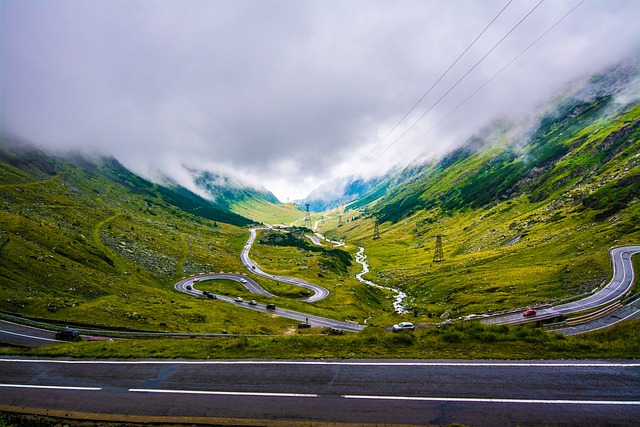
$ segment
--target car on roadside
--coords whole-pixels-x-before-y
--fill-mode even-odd
[[[308,322],[298,323],[298,329],[300,329],[311,328],[311,324],[307,323]]]
[[[88,341],[113,341],[113,338],[102,336],[90,336],[85,338]]]
[[[55,334],[55,338],[59,340],[70,341],[78,341],[82,340],[78,330],[69,328],[64,329],[56,332]]]
[[[533,309],[527,309],[523,314],[524,318],[525,317],[535,316],[537,313],[537,311]]]
[[[414,330],[415,328],[412,322],[400,322],[399,324],[393,325],[392,329],[395,333],[396,332],[404,330]]]
[[[238,303],[242,303],[243,302],[243,298],[239,297],[237,297],[233,300]]]
[[[439,328],[446,326],[452,325],[454,324],[453,321],[449,320],[448,320],[441,322],[435,325]]]

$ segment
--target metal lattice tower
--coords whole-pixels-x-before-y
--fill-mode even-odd
[[[434,257],[433,261],[436,262],[444,261],[443,248],[442,241],[442,237],[446,237],[443,235],[439,234],[435,236],[436,238]]]
[[[376,240],[380,238],[379,231],[379,224],[378,219],[375,219],[374,224],[374,230],[373,239]]]
[[[311,228],[311,222],[310,209],[309,211],[310,204],[305,202],[306,212],[304,221],[305,227]]]
[[[339,227],[343,225],[342,217],[341,213],[338,217],[338,227]]]

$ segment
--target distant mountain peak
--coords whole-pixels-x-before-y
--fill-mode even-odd
[[[280,203],[276,196],[268,190],[257,188],[250,184],[242,182],[236,178],[225,176],[210,170],[201,170],[191,168],[187,169],[198,191],[205,197],[213,201],[224,208],[229,209],[235,204],[242,203],[251,200],[258,200],[276,204]]]

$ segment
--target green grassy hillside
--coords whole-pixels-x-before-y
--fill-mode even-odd
[[[261,223],[274,225],[278,224],[287,226],[294,222],[298,221],[304,218],[304,213],[300,207],[292,203],[282,204],[260,199],[253,198],[235,202],[230,207],[231,211],[237,214]]]
[[[368,205],[344,212],[346,223],[338,228],[336,218],[323,222],[321,230],[327,235],[365,246],[372,269],[369,278],[382,285],[401,288],[409,294],[411,317],[434,317],[448,312],[455,316],[489,312],[550,302],[592,291],[611,276],[608,249],[613,245],[640,243],[640,208],[638,204],[640,167],[640,105],[634,103],[615,114],[605,114],[612,106],[612,96],[601,96],[588,102],[568,100],[545,116],[527,137],[474,141],[435,163],[407,172],[408,179]],[[435,237],[442,234],[445,262],[434,262]],[[372,240],[374,217],[379,221],[380,239]]]
[[[54,158],[34,149],[5,146],[0,150],[0,311],[63,322],[114,326],[132,329],[205,332],[277,332],[291,323],[278,318],[266,325],[260,317],[224,304],[210,305],[176,292],[172,286],[181,276],[206,271],[244,271],[238,255],[249,234],[246,228],[237,226],[253,223],[246,218],[224,211],[184,189],[173,189],[156,185],[136,176],[111,159],[92,162]]]

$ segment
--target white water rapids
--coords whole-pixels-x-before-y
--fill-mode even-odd
[[[388,287],[382,286],[370,281],[363,278],[363,276],[369,272],[369,268],[366,260],[367,256],[364,252],[364,248],[359,246],[359,251],[356,255],[356,262],[362,265],[363,268],[361,273],[355,276],[358,280],[370,286],[386,290],[392,291],[395,295],[393,306],[395,310],[398,314],[404,314],[408,313],[408,312],[403,304],[403,300],[408,296],[403,292],[397,289]]]

